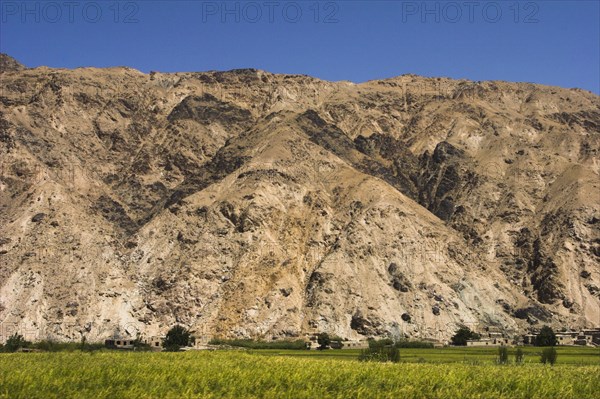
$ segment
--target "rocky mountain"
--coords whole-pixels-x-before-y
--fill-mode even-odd
[[[17,330],[33,338],[100,340],[110,335],[138,331],[150,335],[163,333],[176,322],[187,325],[203,337],[292,338],[323,331],[349,338],[389,335],[447,340],[458,325],[497,326],[511,332],[545,324],[576,327],[600,326],[600,97],[584,90],[495,81],[479,82],[407,75],[359,84],[325,81],[302,75],[278,75],[251,69],[222,72],[145,74],[131,68],[27,69],[4,54],[0,60],[0,321],[4,335]]]

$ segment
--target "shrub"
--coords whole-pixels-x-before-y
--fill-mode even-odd
[[[191,346],[194,341],[193,337],[191,336],[191,332],[184,327],[179,325],[176,325],[169,330],[163,342],[163,347],[168,351],[179,351],[182,347]]]
[[[400,352],[398,348],[397,347],[393,347],[388,350],[388,360],[392,362],[397,363],[400,361]]]
[[[502,346],[498,348],[498,358],[497,360],[498,364],[508,364],[508,351],[507,347],[503,346]]]
[[[480,338],[480,335],[472,331],[467,327],[462,327],[457,330],[455,334],[451,339],[452,345],[459,346],[467,346],[467,340],[475,340]]]
[[[535,342],[536,346],[554,346],[557,344],[557,340],[555,334],[552,329],[552,328],[548,326],[543,326],[536,338]]]
[[[370,339],[368,341],[369,349],[376,349],[388,346],[393,346],[395,342],[391,339],[389,338],[385,338],[380,340]]]
[[[27,348],[31,346],[30,342],[26,341],[22,335],[16,333],[9,337],[6,342],[3,348],[3,351],[8,352],[15,352],[21,348]]]
[[[359,355],[359,361],[397,362],[400,362],[400,355],[399,348],[395,342],[392,339],[387,338],[379,340],[371,339],[368,342],[369,348],[361,351]]]
[[[388,345],[384,346],[375,346],[365,349],[360,352],[358,360],[362,361],[393,362],[396,363],[400,361],[400,351],[396,346],[392,345]]]
[[[396,341],[395,346],[398,348],[432,348],[434,347],[433,343],[424,341],[417,341],[401,340],[397,342]]]
[[[82,351],[89,352],[90,352],[98,350],[105,348],[103,347],[105,346],[99,343],[88,343],[86,338],[82,337],[80,344],[78,349]]]
[[[259,350],[264,349],[286,349],[299,350],[306,349],[307,345],[306,341],[300,340],[290,341],[286,340],[269,342],[265,341],[246,339],[225,339],[213,338],[208,343],[212,345],[226,345],[236,347],[240,347]]]
[[[105,345],[102,343],[85,343],[85,344],[82,348],[83,351],[91,352],[93,351],[97,351],[105,349]]]
[[[555,348],[553,347],[543,348],[541,355],[541,363],[545,364],[549,363],[550,365],[554,365],[557,359],[557,352]]]
[[[380,340],[370,339],[368,341],[369,348],[378,348],[388,346],[394,346],[397,348],[432,348],[434,347],[433,343],[424,341],[410,341],[406,339],[403,339],[396,342],[389,338],[385,338]]]
[[[54,352],[70,350],[75,350],[75,346],[74,343],[65,344],[56,342],[49,340],[45,340],[34,343],[33,347],[40,350],[48,352]]]
[[[523,363],[524,353],[522,349],[521,348],[517,348],[515,354],[515,363],[517,364],[521,364]]]
[[[101,350],[105,348],[104,344],[100,343],[76,342],[56,342],[49,340],[44,340],[32,344],[32,348],[47,352],[71,352],[79,350],[86,351],[94,351]]]

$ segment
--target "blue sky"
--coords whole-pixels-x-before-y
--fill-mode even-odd
[[[0,4],[0,49],[30,67],[44,65],[53,67],[104,66],[127,65],[145,72],[152,70],[165,72],[219,70],[252,67],[279,73],[302,73],[329,80],[349,80],[357,82],[412,73],[427,76],[443,76],[476,80],[524,81],[568,87],[580,87],[600,94],[600,5],[599,1],[381,1],[132,1],[13,1],[3,0]]]

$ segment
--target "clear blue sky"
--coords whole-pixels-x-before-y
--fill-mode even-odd
[[[127,65],[145,72],[152,70],[165,72],[219,70],[252,67],[278,73],[302,73],[329,80],[350,80],[356,82],[413,73],[426,76],[443,76],[476,80],[526,81],[568,87],[578,87],[600,93],[600,1],[458,1],[454,2],[390,1],[228,1],[87,1],[83,0],[31,1],[4,1],[0,2],[0,49],[30,67],[45,65],[53,67],[104,66]]]

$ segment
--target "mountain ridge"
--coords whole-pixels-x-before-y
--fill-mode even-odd
[[[3,70],[0,109],[2,168],[0,184],[0,227],[0,323],[55,339],[76,339],[82,334],[96,340],[131,327],[147,334],[159,334],[174,323],[183,323],[205,336],[280,338],[325,331],[350,338],[390,334],[446,340],[458,325],[495,325],[514,332],[545,323],[557,326],[597,326],[600,322],[598,199],[600,100],[594,93],[523,83],[455,81],[443,78],[400,77],[357,84],[324,81],[301,75],[278,75],[256,70],[167,74],[116,68],[63,70],[38,68]]]

